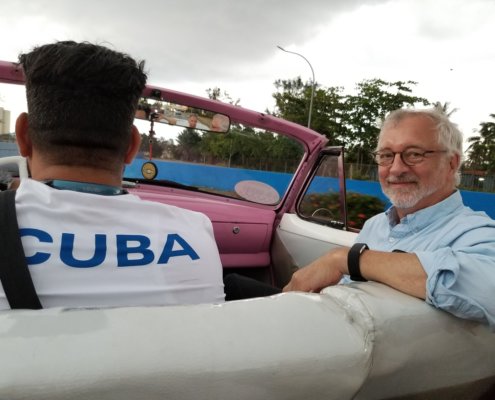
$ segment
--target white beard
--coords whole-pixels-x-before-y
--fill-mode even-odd
[[[387,182],[414,182],[415,186],[408,188],[395,188],[388,186],[383,188],[384,193],[395,207],[399,209],[409,209],[415,206],[419,201],[435,192],[439,187],[436,185],[420,185],[414,176],[406,175],[391,179],[387,179]]]

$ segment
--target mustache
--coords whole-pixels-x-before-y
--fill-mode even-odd
[[[408,175],[399,175],[401,176],[391,177],[387,178],[386,182],[389,183],[393,184],[396,183],[417,183],[418,181],[418,179],[416,177]]]

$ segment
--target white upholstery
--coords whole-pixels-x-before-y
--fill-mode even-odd
[[[24,157],[18,156],[10,156],[8,157],[1,157],[0,160],[0,166],[16,165],[19,173],[19,178],[23,179],[28,177],[28,172],[27,161]]]
[[[460,379],[479,379],[495,374],[495,335],[485,327],[459,320],[430,307],[423,302],[373,282],[351,286],[327,288],[324,295],[292,293],[219,305],[82,310],[0,311],[0,399],[21,399],[235,399],[362,399],[383,398],[384,391],[390,396],[433,388]],[[459,371],[449,375],[448,364],[456,361]],[[428,368],[437,370],[437,374],[429,380]]]

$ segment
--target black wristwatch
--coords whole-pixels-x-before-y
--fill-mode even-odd
[[[355,243],[350,249],[348,253],[348,259],[347,259],[349,275],[351,280],[356,281],[366,282],[367,280],[361,275],[360,268],[360,257],[365,250],[370,248],[364,243]]]

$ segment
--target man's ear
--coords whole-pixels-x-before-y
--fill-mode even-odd
[[[28,134],[28,114],[24,112],[18,116],[16,121],[15,128],[16,139],[18,148],[21,156],[28,158],[28,157],[32,156],[32,143],[30,138]]]
[[[124,160],[125,164],[130,164],[133,160],[139,150],[141,142],[141,136],[137,128],[133,125],[132,124],[131,133],[131,138],[127,152]]]
[[[454,153],[451,158],[450,163],[450,165],[453,171],[456,172],[458,171],[459,166],[461,162],[461,157],[458,153]]]

